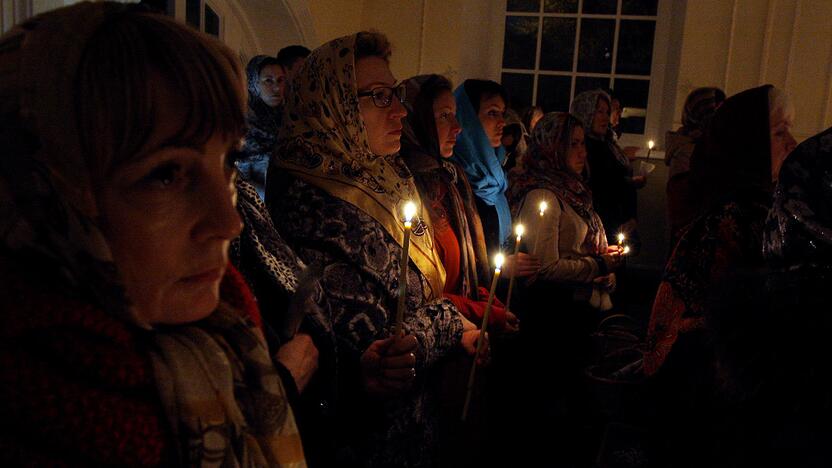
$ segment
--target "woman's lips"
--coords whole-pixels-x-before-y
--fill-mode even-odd
[[[196,283],[213,282],[217,281],[221,279],[224,273],[224,268],[213,268],[215,269],[206,270],[196,274],[188,276],[182,278],[181,281],[188,283]]]

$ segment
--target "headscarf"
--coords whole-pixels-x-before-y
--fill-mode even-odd
[[[508,130],[513,133],[514,139],[514,143],[512,148],[505,148],[508,154],[504,165],[507,171],[516,166],[522,164],[522,159],[528,148],[528,142],[529,134],[525,125],[517,113],[511,109],[507,109],[505,119],[504,136]]]
[[[800,144],[790,155],[781,168],[778,183],[774,192],[772,207],[769,213],[764,234],[764,253],[766,258],[787,267],[809,265],[832,266],[832,127]]]
[[[265,55],[257,55],[250,60],[246,68],[247,83],[248,91],[248,112],[246,117],[248,125],[256,128],[271,135],[273,140],[276,140],[280,124],[280,117],[282,113],[282,105],[272,107],[265,103],[259,94],[258,85],[261,71],[264,67],[263,63],[268,60],[275,60],[273,57]]]
[[[411,259],[430,284],[434,297],[440,297],[444,286],[445,273],[431,236],[426,230],[428,217],[410,172],[398,155],[381,156],[372,153],[369,147],[364,121],[359,110],[354,58],[357,33],[330,41],[312,52],[293,79],[270,173],[287,172],[320,189],[359,208],[377,221],[400,246],[404,240],[404,229],[401,217],[402,201],[409,200],[416,201],[421,222],[415,223],[409,254]],[[267,183],[268,194],[276,184]]]
[[[460,243],[462,282],[462,296],[476,298],[480,278],[486,281],[490,278],[490,272],[482,226],[476,209],[472,191],[460,167],[452,162],[446,160],[441,156],[433,110],[433,101],[438,93],[436,89],[452,90],[450,81],[439,75],[419,75],[406,80],[407,100],[405,105],[408,110],[403,129],[401,154],[408,167],[412,172],[421,197],[436,224],[442,215],[433,211],[432,206],[440,192],[439,184],[443,184],[447,189],[452,213],[448,214],[456,223],[458,229],[456,233]]]
[[[574,126],[581,124],[576,117],[569,114],[552,112],[545,115],[537,124],[531,136],[526,162],[523,167],[511,171],[509,175],[511,186],[509,197],[515,216],[519,213],[527,194],[536,189],[544,189],[555,193],[558,198],[572,207],[588,226],[588,230],[582,244],[586,252],[597,255],[606,251],[606,236],[602,222],[592,207],[592,192],[581,176],[575,174],[568,168],[566,159]]]
[[[163,16],[143,12],[143,8],[112,2],[81,3],[37,16],[10,31],[0,41],[0,165],[0,259],[12,261],[36,280],[49,284],[59,294],[105,310],[134,329],[151,327],[130,311],[107,241],[100,229],[95,180],[103,162],[95,159],[82,144],[88,110],[76,102],[83,61],[98,32],[121,22],[163,29],[182,36],[182,45],[213,64],[227,81],[211,83],[218,86],[239,86],[235,96],[241,127],[243,100],[240,69],[232,52],[217,42]],[[303,453],[294,419],[259,329],[236,310],[223,302],[206,320],[180,326],[160,327],[147,333],[161,403],[172,426],[182,463],[193,466],[218,457],[235,466],[252,464],[264,458],[293,466],[303,466]],[[55,79],[43,79],[57,69],[62,71]],[[227,119],[236,118],[231,107]],[[222,383],[222,388],[211,387],[211,383]],[[283,401],[282,411],[273,405]]]
[[[679,131],[690,136],[697,137],[704,129],[707,123],[713,115],[717,108],[725,99],[725,94],[719,88],[711,87],[701,87],[693,90],[687,97],[684,106],[682,116],[682,127]]]
[[[480,122],[479,117],[467,93],[463,84],[458,87],[454,93],[457,105],[456,117],[462,127],[462,131],[457,140],[452,160],[463,168],[472,187],[474,194],[488,205],[495,207],[498,216],[499,230],[499,240],[501,244],[511,235],[511,215],[508,203],[505,195],[508,185],[506,177],[501,164],[505,158],[505,150],[501,145],[495,149],[491,144]]]
[[[631,164],[628,158],[623,152],[617,143],[614,131],[608,126],[607,131],[603,137],[599,137],[592,132],[592,127],[593,121],[599,100],[603,100],[611,107],[611,101],[609,95],[601,89],[582,92],[574,98],[570,107],[570,112],[582,122],[585,130],[585,134],[588,139],[600,140],[606,143],[610,151],[615,156],[617,163],[631,171]]]
[[[770,203],[770,195],[772,190],[769,109],[768,97],[771,84],[741,92],[727,99],[718,109],[695,149],[691,159],[692,186],[698,190],[697,197],[700,207],[706,209],[743,198]]]

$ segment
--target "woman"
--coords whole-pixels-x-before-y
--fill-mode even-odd
[[[695,218],[697,211],[690,186],[690,160],[696,144],[702,137],[705,127],[717,109],[725,99],[725,93],[718,88],[706,87],[693,90],[686,99],[682,115],[682,126],[676,132],[668,131],[666,138],[666,144],[665,163],[670,167],[668,176],[667,189],[667,210],[671,233],[671,249],[675,246],[685,227]]]
[[[601,89],[582,93],[575,97],[571,105],[571,112],[582,122],[586,132],[586,147],[588,158],[589,181],[593,196],[593,207],[600,217],[606,230],[609,242],[616,242],[617,234],[624,233],[628,240],[628,244],[635,254],[639,249],[640,245],[637,228],[637,199],[636,190],[644,186],[646,180],[645,176],[633,176],[633,170],[629,160],[617,144],[610,128],[610,120],[611,104],[609,96]]]
[[[772,189],[782,163],[795,146],[795,141],[790,132],[793,112],[783,92],[767,85],[742,92],[726,100],[718,110],[700,143],[696,146],[691,162],[692,182],[698,187],[697,198],[702,214],[689,226],[677,245],[668,263],[653,306],[648,331],[648,348],[644,361],[645,372],[649,375],[655,374],[662,366],[678,338],[689,335],[677,359],[700,361],[696,355],[704,326],[704,304],[709,287],[716,284],[728,273],[739,268],[756,266],[762,263],[762,235],[764,222],[771,203]]]
[[[433,235],[446,273],[444,296],[452,300],[465,317],[479,324],[482,320],[489,290],[480,285],[490,285],[491,272],[480,219],[477,213],[471,189],[461,168],[447,159],[453,155],[453,149],[461,128],[455,117],[456,106],[450,81],[439,75],[423,75],[407,79],[407,115],[403,133],[401,154],[412,173],[421,198],[430,214],[434,227]],[[490,323],[496,330],[516,330],[517,318],[500,306],[494,306],[491,311]]]
[[[321,281],[332,312],[332,325],[338,341],[340,391],[344,402],[336,433],[340,435],[338,456],[341,465],[396,466],[429,466],[436,454],[431,406],[432,395],[425,391],[425,375],[444,356],[463,345],[471,355],[480,332],[463,330],[463,319],[450,301],[441,300],[445,273],[431,236],[427,213],[407,168],[397,157],[405,112],[400,100],[405,96],[389,69],[390,44],[382,34],[363,32],[331,41],[312,52],[293,81],[279,140],[268,187],[269,209],[277,227],[305,263],[322,270]],[[403,328],[409,338],[395,338],[391,348],[406,346],[398,342],[413,343],[403,358],[415,365],[416,381],[409,391],[361,384],[360,357],[377,338],[389,336],[395,322],[403,231],[401,205],[408,198],[423,207],[412,233]]]
[[[251,59],[246,68],[248,83],[248,109],[246,120],[248,127],[242,151],[236,164],[242,178],[254,186],[262,200],[265,196],[266,175],[271,154],[274,149],[280,124],[282,112],[283,90],[285,83],[285,73],[279,62],[273,56],[259,55]]]
[[[229,241],[239,234],[242,225],[234,207],[233,170],[226,156],[243,135],[245,94],[236,55],[217,41],[171,19],[122,4],[99,2],[79,4],[35,17],[0,39],[3,58],[0,177],[0,209],[4,213],[0,239],[0,267],[3,323],[0,345],[0,412],[5,422],[0,430],[3,465],[156,466],[193,466],[205,464],[305,466],[303,449],[287,396],[262,334],[255,302],[238,273],[227,265]]]
[[[517,114],[514,110],[507,109],[505,115],[505,124],[501,141],[502,146],[506,149],[506,157],[503,164],[504,172],[507,173],[512,169],[520,164],[527,149],[528,132]]]
[[[604,228],[592,205],[592,194],[582,176],[586,162],[583,126],[574,116],[563,113],[548,113],[537,125],[531,137],[528,156],[523,168],[512,172],[510,198],[514,214],[527,225],[527,245],[535,246],[533,253],[541,258],[542,266],[539,272],[530,278],[526,299],[532,312],[524,316],[524,338],[527,355],[523,362],[531,381],[525,388],[540,390],[527,396],[536,404],[526,411],[536,415],[543,411],[547,418],[557,422],[555,426],[558,453],[571,454],[577,444],[573,428],[589,410],[585,405],[586,393],[581,372],[589,362],[591,352],[589,334],[597,325],[600,314],[598,310],[611,308],[609,293],[615,286],[615,270],[620,258],[617,247],[608,248]],[[538,208],[540,201],[546,201],[549,207],[544,216],[539,216]]]
[[[510,210],[506,199],[507,181],[502,166],[506,156],[506,152],[501,143],[505,122],[504,117],[508,99],[504,88],[496,82],[491,81],[468,79],[454,92],[457,108],[456,117],[462,127],[462,131],[456,143],[452,160],[463,168],[476,196],[476,205],[481,218],[486,239],[487,252],[498,252],[512,233],[512,223]]]
[[[529,133],[533,132],[533,131],[537,124],[544,115],[543,109],[539,106],[529,106],[525,111],[524,110],[522,123]]]

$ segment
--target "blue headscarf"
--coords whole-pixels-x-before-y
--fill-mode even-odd
[[[499,237],[501,245],[511,234],[511,214],[505,193],[508,186],[507,180],[501,164],[507,155],[502,145],[497,148],[493,148],[480,122],[477,114],[465,90],[464,85],[460,85],[454,93],[457,105],[456,117],[462,127],[462,131],[457,140],[452,160],[458,163],[464,170],[475,195],[487,204],[496,208],[499,222]]]

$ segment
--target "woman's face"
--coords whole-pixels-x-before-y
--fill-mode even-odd
[[[613,99],[611,104],[610,121],[610,126],[617,127],[620,121],[620,117],[622,112],[621,104],[618,99]]]
[[[270,107],[276,107],[283,101],[283,89],[285,86],[285,73],[280,65],[265,65],[261,70],[258,82],[256,87],[260,98]]]
[[[586,163],[586,149],[584,139],[584,129],[577,125],[573,128],[569,143],[569,147],[566,158],[566,163],[569,170],[576,175],[580,175],[584,170]]]
[[[407,111],[397,97],[393,96],[391,105],[387,107],[377,107],[372,96],[364,96],[359,98],[359,109],[366,128],[370,150],[375,154],[381,156],[393,154],[399,151],[402,131],[402,119],[407,115]],[[355,70],[358,92],[367,92],[379,87],[394,87],[396,82],[387,62],[379,57],[372,56],[357,60]]]
[[[456,105],[454,95],[449,91],[444,91],[436,97],[433,103],[433,109],[440,154],[443,158],[448,158],[452,156],[454,147],[458,136],[461,131],[461,127],[456,118]]]
[[[606,134],[610,120],[610,108],[608,103],[603,99],[598,99],[595,113],[593,117],[591,129],[592,133],[597,136],[603,136]]]
[[[770,117],[771,166],[772,172],[771,174],[773,183],[778,180],[780,168],[787,157],[794,149],[796,145],[796,141],[790,132],[791,126],[791,121],[783,116],[783,111],[779,111]]]
[[[235,208],[236,194],[233,179],[233,170],[225,158],[231,142],[219,135],[214,135],[204,145],[168,144],[185,116],[174,95],[160,101],[158,123],[147,143],[136,158],[119,166],[104,180],[98,198],[102,216],[102,226],[129,299],[137,316],[149,323],[175,324],[192,322],[204,318],[216,308],[219,300],[219,286],[228,262],[229,241],[239,235],[242,224]]]
[[[504,116],[506,108],[505,100],[499,95],[495,95],[488,97],[483,96],[480,101],[478,116],[484,131],[492,147],[496,148],[500,146],[505,122]]]

